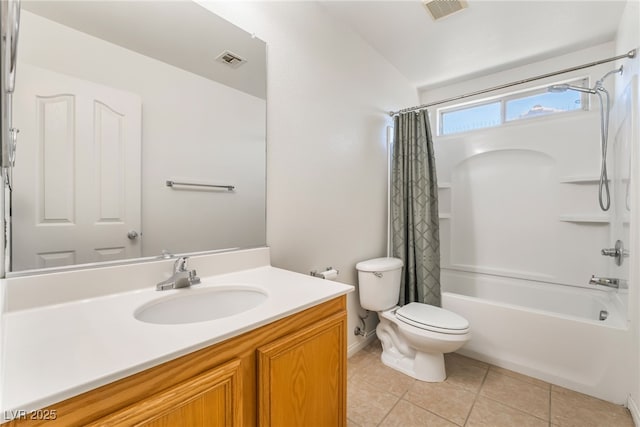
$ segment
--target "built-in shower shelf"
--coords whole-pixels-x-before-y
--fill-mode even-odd
[[[605,224],[609,223],[610,219],[607,215],[597,214],[570,214],[566,215],[562,215],[559,217],[560,221],[566,222],[577,223],[584,223]]]
[[[438,189],[450,189],[451,187],[451,183],[447,182],[439,182],[438,185]]]
[[[581,176],[575,175],[577,176],[565,176],[560,178],[560,183],[577,184],[598,184],[600,179],[599,176]]]
[[[439,214],[439,219],[447,219],[447,220],[451,218],[451,214]]]

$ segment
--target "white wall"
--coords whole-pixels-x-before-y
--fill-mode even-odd
[[[625,343],[617,350],[633,379],[631,398],[637,404],[640,400],[640,296],[637,288],[640,278],[640,249],[638,184],[640,180],[640,149],[637,112],[630,115],[621,96],[630,81],[637,80],[639,58],[602,65],[505,90],[501,92],[549,84],[555,79],[589,76],[592,84],[607,72],[623,64],[625,73],[608,78],[605,84],[615,100],[612,110],[609,144],[609,176],[612,181],[612,210],[606,214],[609,224],[569,223],[558,220],[560,215],[571,214],[602,215],[597,204],[597,183],[561,184],[557,181],[564,176],[599,176],[599,104],[596,97],[591,97],[592,108],[590,113],[577,112],[555,117],[543,117],[501,127],[436,138],[439,183],[451,183],[451,187],[441,189],[440,213],[450,214],[452,218],[441,220],[441,241],[443,264],[443,284],[446,288],[448,268],[465,268],[463,260],[468,260],[470,270],[580,286],[585,286],[590,274],[629,278],[628,316],[634,343]],[[420,91],[421,104],[621,54],[638,47],[638,2],[631,1],[627,5],[616,41],[526,66],[444,87]],[[621,236],[632,256],[619,267],[598,253],[601,247],[612,247],[615,239]],[[631,231],[617,202],[623,196],[629,161],[632,166],[632,204]],[[631,145],[624,141],[625,126],[634,129]],[[504,210],[517,211],[518,217],[504,215]],[[513,227],[509,233],[503,233],[507,227]],[[432,119],[438,116],[433,108]],[[622,123],[627,117],[632,123]]]
[[[417,104],[417,93],[406,79],[359,37],[332,18],[316,2],[205,2],[207,7],[267,42],[268,71],[267,152],[267,242],[271,249],[273,265],[307,274],[310,270],[332,266],[340,270],[339,281],[355,285],[357,281],[355,265],[358,261],[386,255],[386,126],[391,123],[386,111]],[[358,324],[357,312],[361,312],[356,293],[349,296],[349,345],[352,350],[360,340],[350,333]]]
[[[624,74],[616,78],[616,96],[618,100],[630,83],[635,84],[635,116],[631,116],[632,142],[630,162],[632,166],[631,192],[632,206],[630,237],[631,235],[630,250],[629,312],[631,323],[631,328],[634,338],[632,360],[630,367],[630,375],[632,382],[629,404],[636,425],[640,425],[640,281],[640,125],[638,115],[640,111],[640,90],[638,82],[640,67],[640,50],[633,60],[621,60],[618,65],[624,65]],[[621,54],[633,49],[640,49],[640,1],[630,0],[627,4],[621,19],[616,39],[616,53]],[[612,121],[620,120],[620,117],[612,117]]]
[[[265,122],[266,106],[264,100],[77,31],[28,12],[22,11],[19,61],[138,94],[142,100],[143,122],[142,163],[142,189],[143,256],[159,255],[164,248],[174,253],[233,247],[250,247],[264,244],[265,226],[264,204],[265,148]],[[236,193],[174,190],[165,186],[166,179],[184,179],[196,182],[228,184],[237,186]],[[19,96],[19,79],[15,96]]]
[[[608,276],[610,260],[600,256],[600,249],[611,245],[608,222],[580,222],[580,216],[609,218],[600,211],[597,200],[597,178],[600,172],[599,103],[597,97],[591,97],[591,110],[522,120],[495,127],[435,138],[435,150],[439,183],[450,187],[440,189],[440,212],[451,217],[441,219],[441,255],[443,271],[442,280],[446,289],[447,271],[459,270],[586,287],[591,274]],[[421,92],[421,102],[425,103],[519,80],[608,57],[614,56],[614,44],[608,43],[559,57],[460,83]],[[552,84],[557,81],[589,76],[591,85],[606,72],[614,68],[613,64],[607,64],[475,97],[480,98]],[[561,183],[571,177],[591,177],[593,182]],[[437,111],[435,107],[431,114],[435,134]],[[613,78],[606,82],[611,91]]]

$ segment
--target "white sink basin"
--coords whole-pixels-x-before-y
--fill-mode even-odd
[[[227,317],[247,311],[258,306],[268,298],[267,294],[263,289],[248,285],[225,285],[206,288],[184,288],[179,290],[171,295],[154,300],[139,307],[134,313],[135,318],[146,323],[163,324],[181,324],[207,321]]]

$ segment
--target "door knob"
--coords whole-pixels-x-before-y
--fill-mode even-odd
[[[128,239],[133,240],[135,240],[139,235],[138,231],[132,230],[127,233],[127,235]]]

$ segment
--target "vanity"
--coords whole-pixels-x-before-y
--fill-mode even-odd
[[[11,72],[0,79],[2,148],[0,162],[4,186],[0,224],[7,251],[0,250],[1,363],[0,424],[11,426],[43,425],[252,426],[341,426],[346,424],[346,296],[354,287],[272,267],[266,241],[266,42],[215,15],[199,2],[69,1],[23,2],[7,0],[0,9],[3,33],[0,61]],[[171,268],[180,275],[181,288],[174,290]],[[189,31],[166,31],[177,26]]]
[[[154,286],[132,289],[122,292],[98,295],[80,294],[64,303],[56,303],[54,290],[41,289],[44,305],[5,313],[5,339],[9,349],[5,358],[4,418],[13,418],[6,426],[57,425],[66,426],[105,425],[266,426],[295,425],[346,426],[346,295],[354,287],[271,267],[268,262],[268,248],[191,257],[190,263],[204,273],[200,284],[187,288],[158,292]],[[144,321],[135,317],[137,312],[158,302],[232,289],[265,293],[265,299],[253,307],[232,315],[210,320],[182,323],[180,319]],[[109,277],[146,275],[149,268],[167,269],[174,260],[165,260],[154,266],[137,265],[114,267]],[[105,268],[65,273],[68,280],[79,281],[97,279]],[[36,277],[28,276],[9,284],[9,305],[13,290],[40,286]],[[15,307],[21,305],[17,294]],[[243,269],[233,271],[235,265]]]

